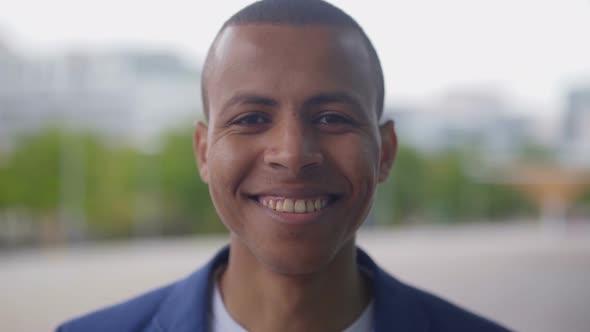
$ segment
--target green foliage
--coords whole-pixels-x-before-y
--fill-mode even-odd
[[[524,160],[527,160],[533,162],[538,162],[549,163],[555,161],[555,153],[550,149],[544,146],[536,144],[531,143],[522,146],[519,153],[520,157]]]
[[[58,186],[60,159],[59,153],[60,135],[59,130],[51,129],[34,136],[22,138],[20,146],[13,153],[7,156],[5,162],[0,167],[0,178],[2,182],[0,189],[0,208],[26,206],[39,213],[47,212],[55,207],[58,202],[59,190]]]
[[[124,147],[109,147],[93,138],[88,141],[83,150],[85,159],[85,178],[80,181],[85,181],[85,196],[84,205],[89,225],[99,234],[112,236],[133,234],[135,216],[137,189],[136,183],[137,179],[136,170],[141,156],[137,151]]]
[[[405,146],[400,146],[393,171],[388,181],[380,188],[377,211],[388,211],[378,216],[382,223],[400,223],[425,220],[451,223],[478,220],[490,220],[522,215],[531,214],[534,210],[530,202],[524,197],[510,188],[499,184],[482,183],[469,176],[464,166],[471,157],[458,151],[446,151],[430,156],[422,155],[412,148]]]
[[[586,189],[586,191],[581,193],[576,203],[576,207],[573,212],[574,213],[574,217],[578,217],[575,215],[581,213],[586,213],[586,216],[590,211],[590,189]]]
[[[191,131],[169,133],[163,140],[162,148],[156,154],[149,154],[127,146],[110,144],[89,133],[78,133],[55,129],[49,129],[41,133],[21,139],[12,153],[0,156],[0,210],[12,208],[24,208],[37,219],[57,223],[63,209],[79,209],[86,224],[85,228],[92,237],[124,237],[138,235],[167,234],[183,234],[199,232],[224,232],[224,227],[217,217],[209,197],[207,185],[199,180],[192,150]]]
[[[172,132],[164,137],[162,148],[152,166],[159,169],[160,190],[165,207],[165,215],[170,223],[194,232],[217,232],[225,230],[224,226],[218,219],[210,199],[207,185],[200,180],[195,161],[192,142],[192,131],[186,131]]]

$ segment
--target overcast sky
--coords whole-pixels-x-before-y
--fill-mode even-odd
[[[561,108],[567,87],[577,82],[590,82],[590,0],[372,0],[332,0],[357,19],[372,39],[383,62],[389,101],[400,102],[429,99],[451,90],[472,87],[494,88],[504,92],[517,102],[529,106],[529,111],[551,112]],[[218,28],[227,17],[250,1],[228,0],[169,0],[165,1],[115,0],[88,1],[76,0],[0,0],[0,34],[23,51],[41,53],[56,53],[83,48],[97,49],[119,47],[127,45],[171,50],[185,55],[197,62],[201,59]]]

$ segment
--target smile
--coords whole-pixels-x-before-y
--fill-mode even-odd
[[[328,197],[321,197],[305,199],[300,199],[280,197],[259,197],[258,202],[267,208],[278,212],[297,213],[309,213],[319,211],[323,209],[328,205],[329,199]]]

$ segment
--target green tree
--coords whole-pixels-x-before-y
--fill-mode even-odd
[[[194,232],[218,232],[226,230],[223,224],[219,221],[210,198],[207,185],[200,179],[195,161],[192,140],[192,130],[170,132],[163,138],[161,151],[155,157],[150,165],[158,170],[153,172],[159,174],[159,188],[164,204],[164,212],[167,228],[173,228]]]
[[[1,166],[2,188],[0,196],[0,207],[25,207],[38,216],[43,215],[55,215],[57,205],[59,201],[59,185],[58,181],[60,162],[60,150],[61,132],[56,129],[48,129],[37,135],[22,137],[18,145],[10,155],[6,157],[6,162]]]

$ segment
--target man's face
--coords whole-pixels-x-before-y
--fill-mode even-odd
[[[201,176],[208,183],[212,199],[220,217],[232,233],[232,247],[242,247],[259,262],[281,273],[298,274],[316,271],[329,264],[344,247],[354,246],[354,234],[368,214],[377,183],[387,177],[395,152],[395,137],[391,123],[379,128],[376,109],[377,94],[368,53],[358,32],[329,26],[281,26],[261,24],[229,27],[218,38],[206,80],[209,111],[209,125],[199,124],[195,134],[195,145]]]

